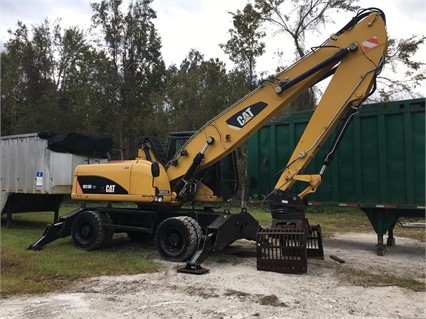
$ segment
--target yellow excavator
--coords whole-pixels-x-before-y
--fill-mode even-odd
[[[344,131],[365,100],[376,89],[376,78],[383,66],[388,43],[385,16],[379,8],[361,9],[351,21],[304,57],[276,76],[269,78],[259,87],[211,120],[195,133],[187,132],[171,134],[168,156],[155,139],[147,137],[141,139],[137,159],[131,160],[77,166],[73,180],[72,199],[82,201],[83,205],[47,227],[42,237],[29,247],[35,250],[58,238],[71,236],[78,247],[89,250],[100,248],[110,241],[114,232],[127,232],[130,238],[154,237],[158,251],[167,260],[187,262],[184,272],[202,273],[207,271],[199,264],[213,252],[223,248],[240,238],[257,240],[258,269],[295,273],[306,272],[305,258],[308,254],[321,256],[320,226],[310,226],[304,215],[306,204],[305,196],[316,191]],[[301,138],[268,199],[273,219],[271,228],[264,228],[243,208],[240,213],[232,214],[227,210],[218,213],[212,207],[237,190],[237,182],[234,150],[308,88],[326,79],[328,84]],[[319,174],[304,174],[305,168],[337,126],[339,131]],[[298,194],[290,191],[296,183],[305,183],[304,189]],[[137,204],[135,208],[112,205],[121,202]],[[88,202],[107,203],[100,207],[87,207]],[[204,209],[195,209],[193,203],[204,203]],[[313,247],[308,243],[313,240]]]

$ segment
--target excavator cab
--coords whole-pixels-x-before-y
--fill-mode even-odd
[[[236,195],[239,185],[239,181],[237,165],[237,153],[233,151],[221,160],[201,171],[197,173],[197,178],[203,184],[198,187],[206,190],[203,192],[208,195],[204,195],[198,189],[198,195],[194,195],[193,201],[210,202],[218,202],[229,199]],[[147,159],[151,161],[157,161],[165,167],[174,166],[175,156],[181,152],[186,152],[182,148],[185,144],[196,132],[192,131],[182,131],[178,132],[172,132],[168,133],[167,149],[164,149],[161,142],[156,137],[141,137],[138,147],[138,157]],[[180,155],[185,156],[185,154]]]
[[[203,184],[213,191],[214,195],[219,197],[224,200],[228,199],[236,195],[239,186],[239,182],[237,164],[237,155],[235,151],[233,151],[220,161],[209,167],[203,170],[199,174]],[[167,158],[169,163],[171,162],[175,155],[196,132],[194,131],[183,131],[181,132],[172,132],[168,134],[169,138],[167,152]]]

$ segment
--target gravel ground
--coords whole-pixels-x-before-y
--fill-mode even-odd
[[[338,267],[350,267],[377,273],[386,273],[401,276],[408,275],[425,282],[425,243],[405,238],[396,238],[396,246],[387,248],[385,256],[377,256],[374,247],[376,240],[375,234],[342,234],[324,241],[325,260],[308,259],[308,273],[300,275],[283,274],[256,270],[255,246],[253,242],[239,241],[227,249],[212,256],[202,265],[210,270],[206,275],[195,275],[176,273],[177,264],[157,260],[163,267],[158,273],[124,276],[92,278],[79,282],[67,291],[42,295],[27,295],[0,299],[0,318],[88,318],[92,319],[125,318],[211,318],[219,319],[240,318],[426,318],[425,309],[426,293],[413,291],[393,286],[367,287],[353,285],[335,274]],[[332,254],[344,259],[345,263],[341,264],[330,258]]]

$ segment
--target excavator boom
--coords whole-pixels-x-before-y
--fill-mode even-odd
[[[186,190],[196,172],[208,167],[221,159],[244,142],[252,134],[281,111],[297,97],[310,87],[330,76],[329,83],[313,115],[311,120],[275,188],[287,192],[297,180],[309,183],[308,189],[300,195],[315,191],[321,181],[320,176],[305,176],[300,174],[345,114],[352,108],[358,108],[371,92],[377,75],[383,66],[388,41],[386,31],[384,13],[378,9],[371,8],[360,11],[348,24],[303,58],[275,77],[269,80],[207,123],[187,142],[166,167],[166,171],[172,184],[176,183],[175,190],[179,199]]]

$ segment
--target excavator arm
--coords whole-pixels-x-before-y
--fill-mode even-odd
[[[320,184],[323,171],[315,175],[304,175],[303,170],[339,123],[343,117],[350,118],[372,92],[375,86],[375,80],[383,65],[388,43],[384,12],[375,8],[363,9],[342,29],[328,38],[324,43],[314,49],[306,56],[273,78],[268,80],[258,88],[208,122],[195,134],[187,142],[166,166],[166,171],[179,201],[185,198],[185,194],[190,188],[193,192],[194,184],[198,183],[197,173],[220,160],[244,142],[252,134],[280,112],[296,98],[310,87],[325,79],[330,80],[316,108],[309,123],[282,174],[271,197],[275,206],[288,203],[288,197],[295,198],[294,206],[299,207],[305,195],[314,192]],[[305,190],[295,196],[289,193],[290,189],[298,180],[308,184]]]

